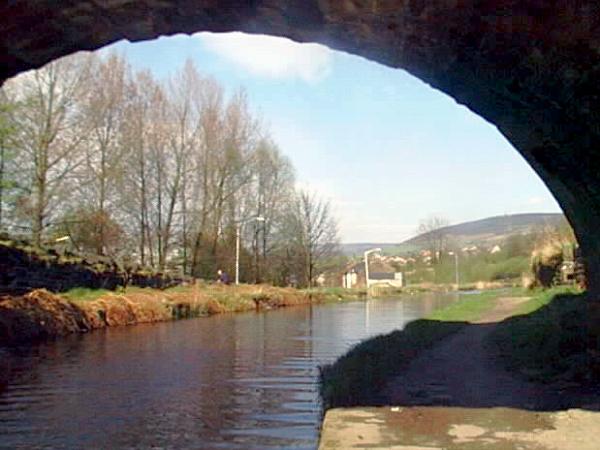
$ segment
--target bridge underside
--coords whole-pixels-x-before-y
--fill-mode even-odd
[[[572,2],[549,2],[545,0],[269,0],[113,0],[99,1],[16,0],[0,5],[0,80],[78,50],[95,49],[120,39],[141,40],[177,33],[240,31],[286,36],[299,41],[317,42],[391,66],[402,68],[449,95],[495,125],[540,175],[557,199],[574,227],[589,266],[589,287],[592,292],[600,293],[600,119],[598,109],[600,94],[600,8],[595,0]]]

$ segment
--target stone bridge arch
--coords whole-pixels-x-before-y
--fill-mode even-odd
[[[531,0],[129,0],[11,0],[0,5],[0,80],[77,50],[94,49],[124,38],[134,41],[177,33],[241,31],[285,36],[295,40],[317,42],[391,66],[402,68],[447,94],[496,126],[538,173],[553,193],[573,225],[588,263],[590,290],[600,294],[600,82],[600,7],[595,0],[565,1]]]

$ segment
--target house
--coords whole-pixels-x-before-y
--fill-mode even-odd
[[[403,287],[403,272],[374,272],[369,274],[369,286],[383,285],[393,287]]]
[[[368,286],[379,285],[385,285],[399,287],[403,287],[403,276],[402,272],[398,272],[390,265],[381,260],[375,260],[369,262],[369,277]],[[363,261],[350,264],[342,275],[342,286],[346,288],[363,288],[367,287],[367,282],[365,274],[365,265]]]
[[[358,287],[358,274],[353,270],[349,270],[351,271],[346,271],[342,276],[342,286],[345,288],[349,288]]]

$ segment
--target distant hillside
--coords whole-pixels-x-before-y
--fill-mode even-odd
[[[384,253],[389,253],[389,249],[394,249],[399,245],[392,243],[346,243],[340,245],[342,252],[345,256],[362,256],[365,251],[376,248],[381,248]]]
[[[554,226],[560,224],[564,219],[564,215],[559,213],[530,213],[528,214],[504,215],[448,226],[443,229],[450,239],[461,245],[471,244],[476,245],[486,245],[490,246],[502,241],[512,234],[521,234],[529,232],[538,227],[546,225]],[[373,244],[369,243],[343,244],[342,249],[343,253],[349,256],[361,254],[367,249],[379,247],[387,254],[397,254],[420,250],[427,241],[426,234],[422,234],[398,244]]]
[[[564,219],[564,215],[559,213],[531,213],[529,214],[522,214],[498,216],[449,226],[442,229],[450,239],[462,245],[466,244],[485,245],[492,245],[505,239],[509,236],[515,234],[522,234],[530,232],[537,228],[545,226],[558,226]],[[417,236],[401,243],[399,247],[421,247],[427,242],[427,233]]]

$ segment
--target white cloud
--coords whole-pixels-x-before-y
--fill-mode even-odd
[[[271,78],[296,78],[311,83],[320,81],[330,73],[332,62],[332,52],[327,47],[317,44],[300,44],[284,38],[261,35],[253,35],[236,32],[223,34],[203,33],[197,34],[207,49],[227,60],[255,75]]]

